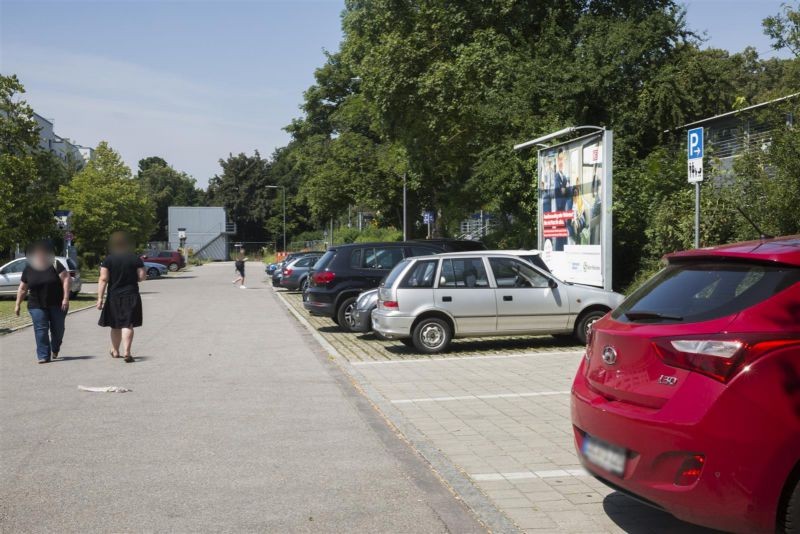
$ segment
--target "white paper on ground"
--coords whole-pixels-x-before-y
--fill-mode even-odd
[[[131,392],[132,390],[127,388],[116,386],[110,386],[92,387],[79,385],[78,389],[82,391],[93,392],[113,392],[120,393]]]

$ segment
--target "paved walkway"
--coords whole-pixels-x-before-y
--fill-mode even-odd
[[[107,357],[107,331],[96,326],[98,312],[91,310],[69,315],[62,360],[41,366],[34,363],[32,330],[26,329],[0,337],[0,532],[217,532],[479,532],[483,530],[472,515],[353,387],[261,282],[261,265],[248,264],[250,290],[232,287],[233,264],[211,264],[177,276],[145,282],[142,287],[146,325],[136,331],[133,365]],[[126,386],[130,393],[85,393],[76,386]]]
[[[312,328],[316,327],[317,335],[365,389],[373,393],[373,400],[420,450],[443,459],[437,465],[451,465],[449,482],[456,488],[475,486],[519,529],[531,533],[708,533],[712,531],[685,523],[621,495],[589,476],[581,467],[574,448],[569,409],[569,390],[583,351],[578,347],[546,337],[523,337],[511,339],[462,340],[456,351],[434,357],[417,354],[397,342],[380,342],[370,337],[341,333],[323,319],[311,318],[297,306],[298,296],[280,291],[279,296]],[[455,481],[466,476],[467,484],[458,485]]]

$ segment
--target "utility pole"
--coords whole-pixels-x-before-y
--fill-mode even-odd
[[[403,174],[403,214],[402,218],[403,222],[403,241],[407,241],[407,174],[405,171]]]

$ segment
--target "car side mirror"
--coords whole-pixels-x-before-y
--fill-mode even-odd
[[[550,278],[548,280],[548,286],[552,289],[554,289],[558,287],[558,284],[554,279]]]

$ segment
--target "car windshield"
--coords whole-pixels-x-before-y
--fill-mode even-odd
[[[615,319],[624,322],[697,322],[715,319],[737,313],[770,297],[800,281],[800,269],[786,266],[777,266],[754,263],[713,261],[671,264],[652,278],[623,302],[611,315]]]
[[[386,277],[381,285],[384,287],[392,287],[397,278],[400,274],[410,262],[411,260],[406,259],[401,261],[396,265],[394,267]]]

